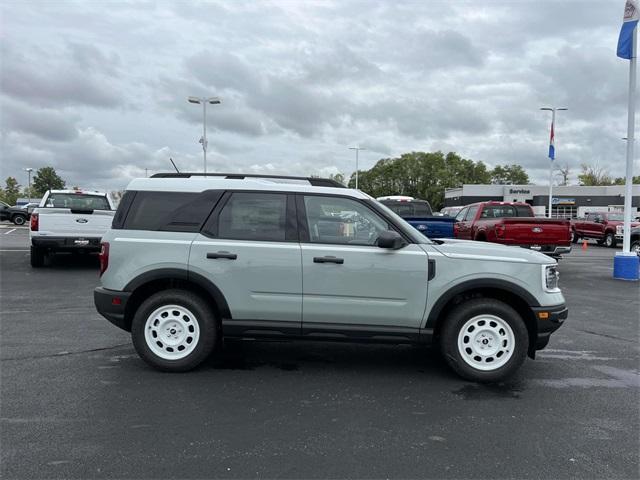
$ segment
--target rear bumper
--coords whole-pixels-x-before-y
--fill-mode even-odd
[[[94,303],[98,312],[109,321],[123,330],[130,331],[131,327],[130,323],[126,320],[125,315],[126,305],[131,293],[119,291],[110,290],[100,287],[94,288]]]
[[[536,319],[537,329],[536,350],[543,349],[548,343],[551,334],[557,330],[564,322],[568,317],[568,309],[564,303],[556,306],[544,307],[531,307]]]
[[[86,251],[99,252],[101,247],[101,237],[60,237],[38,236],[31,236],[31,242],[34,247],[43,248],[54,251]]]
[[[571,252],[572,248],[571,246],[544,245],[536,246],[527,245],[522,247],[527,248],[533,250],[538,251],[547,255],[552,256],[558,256],[563,254],[567,254]]]

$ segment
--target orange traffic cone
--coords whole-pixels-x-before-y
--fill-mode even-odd
[[[583,240],[582,249],[584,251],[586,251],[588,247],[587,242],[587,240],[585,239]]]

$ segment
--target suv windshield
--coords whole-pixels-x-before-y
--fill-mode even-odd
[[[47,200],[45,206],[47,208],[68,208],[76,210],[111,210],[108,202],[106,196],[102,195],[94,195],[78,193],[52,193]]]

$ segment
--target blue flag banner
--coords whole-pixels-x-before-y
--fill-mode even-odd
[[[626,59],[631,59],[633,55],[633,35],[638,23],[639,15],[637,0],[626,0],[623,22],[618,41],[617,50],[617,56]]]
[[[551,128],[550,139],[549,148],[549,152],[548,157],[552,160],[554,160],[555,156],[554,137],[554,125],[552,121]]]

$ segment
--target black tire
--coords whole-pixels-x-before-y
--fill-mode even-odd
[[[597,239],[597,244],[601,246],[605,244],[605,239],[599,239],[598,241]]]
[[[630,248],[631,252],[635,252],[636,254],[640,256],[640,239],[639,239],[632,241]]]
[[[614,234],[610,232],[605,235],[604,243],[606,247],[615,248],[617,244],[617,241]]]
[[[27,220],[27,217],[24,215],[18,214],[13,216],[12,221],[15,225],[21,226],[25,224]]]
[[[579,242],[580,238],[577,234],[575,230],[572,229],[571,232],[571,240],[574,244]]]
[[[447,317],[440,333],[440,347],[446,361],[457,374],[466,379],[477,382],[494,382],[503,380],[515,373],[525,360],[529,343],[528,332],[524,321],[514,309],[501,301],[489,298],[479,298],[466,301],[456,306]],[[483,370],[476,368],[465,361],[458,347],[458,337],[462,329],[469,320],[482,315],[490,315],[499,318],[502,322],[506,322],[513,332],[513,347],[510,358],[501,366],[493,370]],[[480,334],[481,330],[477,330],[476,339]]]
[[[214,313],[208,303],[199,296],[193,293],[183,290],[173,289],[158,292],[146,299],[139,307],[135,313],[132,322],[131,336],[135,348],[140,357],[151,366],[159,370],[170,372],[183,372],[191,370],[199,365],[213,352],[217,338],[217,320]],[[145,336],[145,326],[150,315],[165,305],[176,305],[190,311],[198,325],[199,331],[199,336],[193,350],[185,357],[178,359],[165,359],[155,354],[147,343]]]
[[[36,247],[31,245],[30,250],[30,261],[31,267],[36,268],[40,268],[44,266],[45,255],[45,251],[41,248]]]

